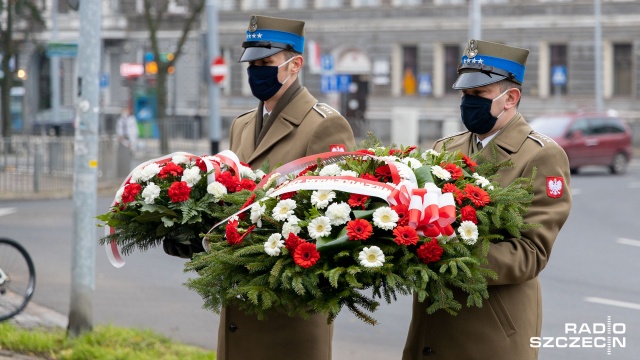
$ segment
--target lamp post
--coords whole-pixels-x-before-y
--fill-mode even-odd
[[[601,113],[603,109],[602,80],[602,39],[601,16],[601,0],[594,0],[594,8],[595,26],[594,37],[595,77],[595,84],[596,110]]]

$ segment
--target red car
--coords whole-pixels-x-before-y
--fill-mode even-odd
[[[566,152],[569,160],[571,173],[575,175],[580,167],[594,165],[607,166],[612,173],[621,174],[625,172],[632,155],[632,134],[628,123],[620,117],[607,114],[581,113],[571,113],[569,114],[546,115],[535,118],[529,122],[534,130],[548,136],[556,141]]]

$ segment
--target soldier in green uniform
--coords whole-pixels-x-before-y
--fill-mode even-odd
[[[505,241],[490,245],[487,266],[498,274],[497,280],[489,279],[489,297],[482,307],[463,307],[455,317],[441,311],[428,316],[426,311],[427,305],[414,298],[412,318],[402,360],[431,359],[455,359],[532,360],[538,357],[538,350],[530,346],[530,338],[540,336],[542,317],[541,291],[538,276],[547,264],[555,239],[570,213],[571,201],[569,163],[564,150],[549,138],[532,130],[518,110],[522,89],[528,50],[479,40],[470,40],[458,69],[459,77],[452,87],[462,91],[461,116],[467,131],[436,141],[434,150],[440,150],[445,146],[448,151],[460,150],[468,154],[480,151],[477,161],[481,163],[492,158],[494,150],[498,161],[512,160],[515,166],[499,170],[498,182],[504,186],[520,177],[531,177],[533,168],[537,171],[534,181],[534,199],[525,217],[527,223],[538,223],[540,227],[522,232],[521,238],[509,238]],[[464,294],[458,292],[457,298],[462,304],[466,303]]]
[[[266,165],[270,170],[278,166],[306,156],[325,152],[354,150],[355,140],[350,124],[337,111],[325,104],[319,103],[299,81],[297,77],[303,66],[304,32],[304,22],[295,20],[252,15],[243,45],[244,50],[239,61],[249,63],[248,70],[249,84],[253,94],[260,101],[257,108],[239,116],[233,121],[230,131],[230,150],[236,153],[241,161],[247,163],[253,168],[260,168]],[[327,323],[327,314],[309,313],[309,318],[291,317],[276,311],[263,321],[243,312],[236,305],[222,308],[218,333],[217,360],[331,360],[333,325]],[[191,246],[164,241],[164,249],[167,254],[189,258],[194,252],[204,251],[195,244]]]

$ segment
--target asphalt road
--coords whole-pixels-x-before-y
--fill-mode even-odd
[[[637,359],[640,348],[640,223],[637,218],[640,208],[640,161],[635,160],[625,176],[611,176],[596,168],[588,169],[572,178],[574,205],[569,219],[556,242],[549,264],[541,275],[544,303],[541,360]],[[165,255],[161,249],[153,249],[145,253],[134,253],[126,258],[127,264],[119,270],[109,264],[103,248],[97,246],[95,259],[96,263],[94,302],[94,324],[111,324],[149,328],[181,341],[213,349],[216,344],[218,316],[201,308],[202,302],[198,295],[181,285],[190,275],[182,272],[183,260]],[[71,248],[73,233],[73,201],[69,199],[53,200],[0,201],[0,236],[13,238],[21,242],[33,256],[38,276],[34,302],[65,315],[69,312]],[[375,315],[381,324],[374,326],[366,325],[346,311],[336,319],[333,347],[334,360],[365,360],[399,359],[403,347],[410,316],[411,299],[406,297],[390,305],[384,304]],[[111,199],[99,196],[97,213],[105,211]],[[606,334],[608,319],[613,334]],[[612,340],[610,349],[603,341]]]

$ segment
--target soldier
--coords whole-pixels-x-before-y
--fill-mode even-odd
[[[304,32],[304,21],[252,15],[239,62],[249,62],[248,70],[249,84],[253,94],[260,101],[257,108],[239,116],[233,121],[230,131],[230,149],[238,155],[239,159],[254,168],[266,167],[271,169],[299,158],[324,152],[352,150],[355,146],[355,139],[351,128],[346,119],[328,105],[319,103],[298,80],[298,75],[303,66]],[[311,314],[307,320],[275,312],[263,321],[243,312],[236,305],[222,308],[218,334],[217,360],[331,360],[333,325],[327,324],[327,314]],[[203,251],[197,244],[190,246],[164,241],[164,251],[173,256],[190,257],[194,251]]]
[[[479,152],[477,160],[480,164],[496,155],[498,161],[513,160],[514,167],[500,169],[498,181],[503,187],[520,177],[530,177],[535,168],[534,198],[525,218],[526,223],[541,224],[539,228],[523,231],[521,238],[513,238],[505,234],[506,241],[490,245],[487,267],[498,273],[498,280],[488,279],[489,297],[482,308],[464,306],[455,317],[441,311],[428,315],[426,311],[427,304],[418,302],[414,296],[412,318],[403,354],[402,360],[433,359],[505,359],[532,360],[538,357],[538,350],[530,346],[530,337],[540,336],[542,307],[538,275],[547,264],[554,241],[567,218],[571,207],[570,176],[568,160],[564,150],[552,140],[532,130],[518,110],[528,50],[479,40],[471,40],[463,55],[458,70],[459,76],[452,88],[462,90],[461,117],[467,131],[436,141],[434,149],[460,150],[468,154]],[[466,303],[465,293],[457,292],[456,297],[462,304]]]

